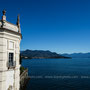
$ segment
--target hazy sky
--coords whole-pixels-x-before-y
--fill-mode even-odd
[[[2,16],[2,10],[5,9],[6,9],[7,13],[6,12],[7,17],[7,21],[14,23],[16,23],[18,12],[20,15],[21,27],[23,38],[21,42],[21,50],[29,49],[34,50],[47,50],[54,51],[59,53],[63,53],[82,52],[90,52],[90,0],[1,0],[0,3],[0,16]]]

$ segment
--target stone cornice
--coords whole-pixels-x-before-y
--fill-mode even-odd
[[[21,38],[22,40],[22,34],[18,32],[13,31],[9,29],[3,28],[1,26],[0,31],[4,32],[3,31],[11,33],[17,35],[19,35]]]

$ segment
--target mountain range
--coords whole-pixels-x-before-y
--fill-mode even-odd
[[[60,54],[67,57],[78,58],[90,58],[90,52],[86,53],[78,53],[66,54]]]
[[[48,50],[47,51],[41,50],[30,50],[28,49],[24,51],[21,51],[21,57],[24,58],[70,58],[65,56],[55,53],[57,52],[52,52]]]
[[[32,50],[26,49],[28,50],[21,51],[21,57],[24,58],[90,58],[90,52],[88,53],[78,53],[66,54],[68,53],[62,54],[57,54],[56,52],[52,52],[48,50],[44,51],[45,50]]]

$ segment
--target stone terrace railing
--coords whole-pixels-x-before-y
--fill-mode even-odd
[[[25,88],[29,79],[30,79],[28,75],[28,69],[26,69],[21,73],[20,78],[20,90],[25,90]]]

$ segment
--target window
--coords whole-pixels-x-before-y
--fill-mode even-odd
[[[12,66],[13,66],[13,60],[14,54],[13,53],[9,53],[9,65]]]
[[[14,49],[14,42],[10,41],[9,42],[8,49]]]
[[[7,65],[8,69],[12,69],[13,67],[13,70],[16,66],[16,61],[14,61],[14,53],[9,53],[9,59],[7,63]]]

